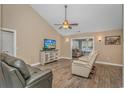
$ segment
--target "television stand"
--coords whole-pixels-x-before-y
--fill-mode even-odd
[[[48,63],[53,62],[57,60],[58,60],[58,50],[57,49],[54,49],[50,50],[41,50],[40,53],[40,62],[43,66],[44,65]]]

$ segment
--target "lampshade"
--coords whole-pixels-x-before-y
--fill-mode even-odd
[[[98,41],[101,41],[102,39],[102,37],[100,35],[98,38]]]

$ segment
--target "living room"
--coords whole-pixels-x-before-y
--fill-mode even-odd
[[[65,4],[57,5],[42,4],[36,5],[37,4],[28,5],[22,4],[18,5],[18,4],[13,5],[1,4],[1,30],[0,34],[1,38],[1,51],[21,59],[27,64],[31,66],[43,70],[50,69],[49,73],[51,82],[50,85],[45,83],[39,82],[37,86],[34,85],[23,85],[23,87],[47,87],[59,88],[72,87],[70,88],[77,87],[85,87],[89,88],[95,87],[99,87],[103,88],[107,87],[114,88],[112,87],[118,88],[122,87],[122,68],[123,64],[122,62],[123,56],[122,58],[123,50],[123,38],[122,15],[122,6],[124,5],[119,4],[115,5],[109,4],[111,5],[82,5],[84,4],[78,5]],[[9,32],[13,33],[14,41],[12,41],[13,45],[9,43],[11,39],[6,40],[6,37],[3,39],[4,32]],[[79,52],[83,52],[78,56],[73,56],[73,50],[77,49]],[[5,48],[10,45],[13,47],[12,54],[7,50]],[[52,56],[57,59],[52,59],[47,62],[43,61],[50,59],[49,56]],[[80,45],[80,42],[73,43],[73,40],[82,40]],[[89,70],[79,67],[83,65],[88,67]],[[1,87],[15,87],[13,83],[13,85],[8,86],[1,85]],[[90,46],[91,50],[89,52],[88,50]],[[37,72],[36,68],[35,70],[33,73]],[[83,42],[84,40],[86,40],[84,45]],[[92,42],[88,43],[90,39]],[[86,57],[84,58],[85,53],[86,53]],[[42,84],[46,84],[45,86]],[[41,86],[39,84],[41,83]]]

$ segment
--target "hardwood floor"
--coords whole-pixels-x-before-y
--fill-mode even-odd
[[[41,69],[52,69],[53,73],[53,88],[121,88],[122,86],[122,68],[120,67],[113,66],[107,65],[95,64],[96,66],[96,73],[94,74],[92,79],[89,79],[81,77],[74,75],[71,74],[71,60],[63,59],[62,59],[52,63],[47,64],[44,66],[38,65],[37,67]]]

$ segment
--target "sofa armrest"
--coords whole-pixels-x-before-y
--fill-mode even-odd
[[[87,63],[80,60],[74,60],[73,63],[81,64],[86,65]]]
[[[90,60],[88,59],[83,59],[79,58],[80,61],[88,62]]]
[[[46,70],[44,71],[40,71],[31,75],[31,76],[27,81],[26,83],[27,87],[35,87],[33,86],[37,87],[35,86],[41,87],[45,87],[41,85],[45,85],[46,84],[46,87],[50,87],[50,84],[52,88],[52,71],[50,70]],[[47,84],[45,83],[47,82]]]
[[[88,63],[81,61],[77,60],[79,61],[75,61],[71,64],[77,64],[77,65],[85,67],[90,69],[91,67]]]
[[[90,61],[90,57],[88,56],[83,56],[79,58],[79,60],[87,62]]]

